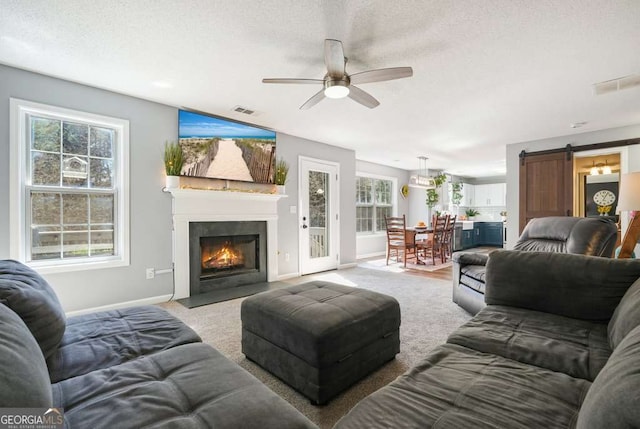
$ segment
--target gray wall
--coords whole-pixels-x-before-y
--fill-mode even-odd
[[[0,218],[0,258],[9,258],[9,102],[11,97],[130,120],[130,266],[126,267],[46,275],[47,280],[52,284],[67,312],[146,299],[170,294],[174,291],[171,274],[157,276],[151,280],[145,280],[145,268],[168,269],[172,265],[171,219],[171,196],[161,191],[164,184],[164,172],[162,157],[165,141],[177,139],[177,108],[0,65]],[[290,197],[279,200],[279,275],[298,274],[298,227],[297,216],[290,213],[290,205],[298,206],[297,178],[298,166],[298,155],[338,162],[341,176],[340,201],[340,265],[351,264],[356,261],[355,220],[355,155],[353,151],[278,133],[278,156],[284,157],[291,165],[287,193]],[[290,253],[290,260],[285,262],[284,253]]]
[[[536,151],[566,147],[567,143],[575,146],[614,141],[640,137],[640,124],[629,126],[571,135],[507,145],[507,175],[506,179],[507,187],[507,248],[512,248],[518,237],[519,209],[519,153],[523,150],[528,151]],[[640,145],[628,146],[628,172],[640,171]]]
[[[397,189],[395,189],[397,209],[397,215],[400,216],[406,214],[408,223],[409,219],[409,199],[401,196],[400,189],[403,185],[407,184],[410,176],[409,171],[364,161],[356,160],[356,172],[361,173],[367,173],[375,175],[397,178]],[[379,233],[377,234],[356,234],[356,254],[358,258],[376,255],[383,255],[386,251],[386,233]]]
[[[280,199],[278,203],[278,247],[279,253],[278,258],[279,276],[297,275],[299,271],[298,263],[299,249],[299,236],[300,224],[298,220],[299,201],[298,178],[298,156],[302,156],[339,163],[340,185],[340,209],[339,213],[340,225],[340,236],[339,265],[355,263],[356,257],[355,222],[355,152],[353,151],[281,133],[277,134],[277,149],[278,157],[282,157],[289,163],[290,169],[286,189],[287,198]],[[291,206],[296,206],[296,214],[291,213]],[[284,258],[287,252],[290,256],[289,261]]]
[[[145,280],[146,267],[171,268],[171,197],[161,191],[164,181],[162,154],[165,140],[175,140],[177,136],[177,112],[174,108],[74,83],[0,65],[0,258],[9,258],[9,214],[11,207],[9,195],[9,98],[11,97],[130,120],[130,266],[126,267],[46,275],[47,280],[51,283],[59,297],[65,310],[70,311],[142,299],[172,293],[173,284],[171,275],[161,275],[152,280]]]

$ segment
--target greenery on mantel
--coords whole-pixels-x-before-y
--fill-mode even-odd
[[[285,185],[288,176],[289,166],[287,162],[282,158],[278,158],[276,162],[275,168],[275,172],[274,183],[277,185]]]
[[[167,176],[179,176],[182,170],[183,165],[184,161],[184,157],[183,152],[181,147],[178,143],[166,141],[165,144],[164,157],[165,171]]]

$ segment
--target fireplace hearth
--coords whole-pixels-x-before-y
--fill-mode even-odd
[[[226,221],[222,222],[190,222],[189,227],[190,297],[202,294],[266,282],[267,278],[267,264],[266,255],[267,229],[266,222],[260,221]]]

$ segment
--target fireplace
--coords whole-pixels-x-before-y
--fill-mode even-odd
[[[223,222],[189,222],[190,296],[236,287],[259,283],[267,281],[266,243],[267,225],[262,221],[227,221]]]

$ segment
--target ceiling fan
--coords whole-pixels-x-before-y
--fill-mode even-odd
[[[322,84],[323,88],[304,103],[299,109],[304,110],[309,109],[325,98],[339,98],[348,97],[369,108],[376,108],[380,103],[372,95],[353,85],[398,79],[413,76],[413,71],[411,67],[399,67],[370,70],[349,75],[346,71],[347,59],[344,55],[342,41],[326,38],[324,46],[324,58],[327,71],[323,79],[275,78],[266,78],[261,81],[265,83],[290,84]]]

